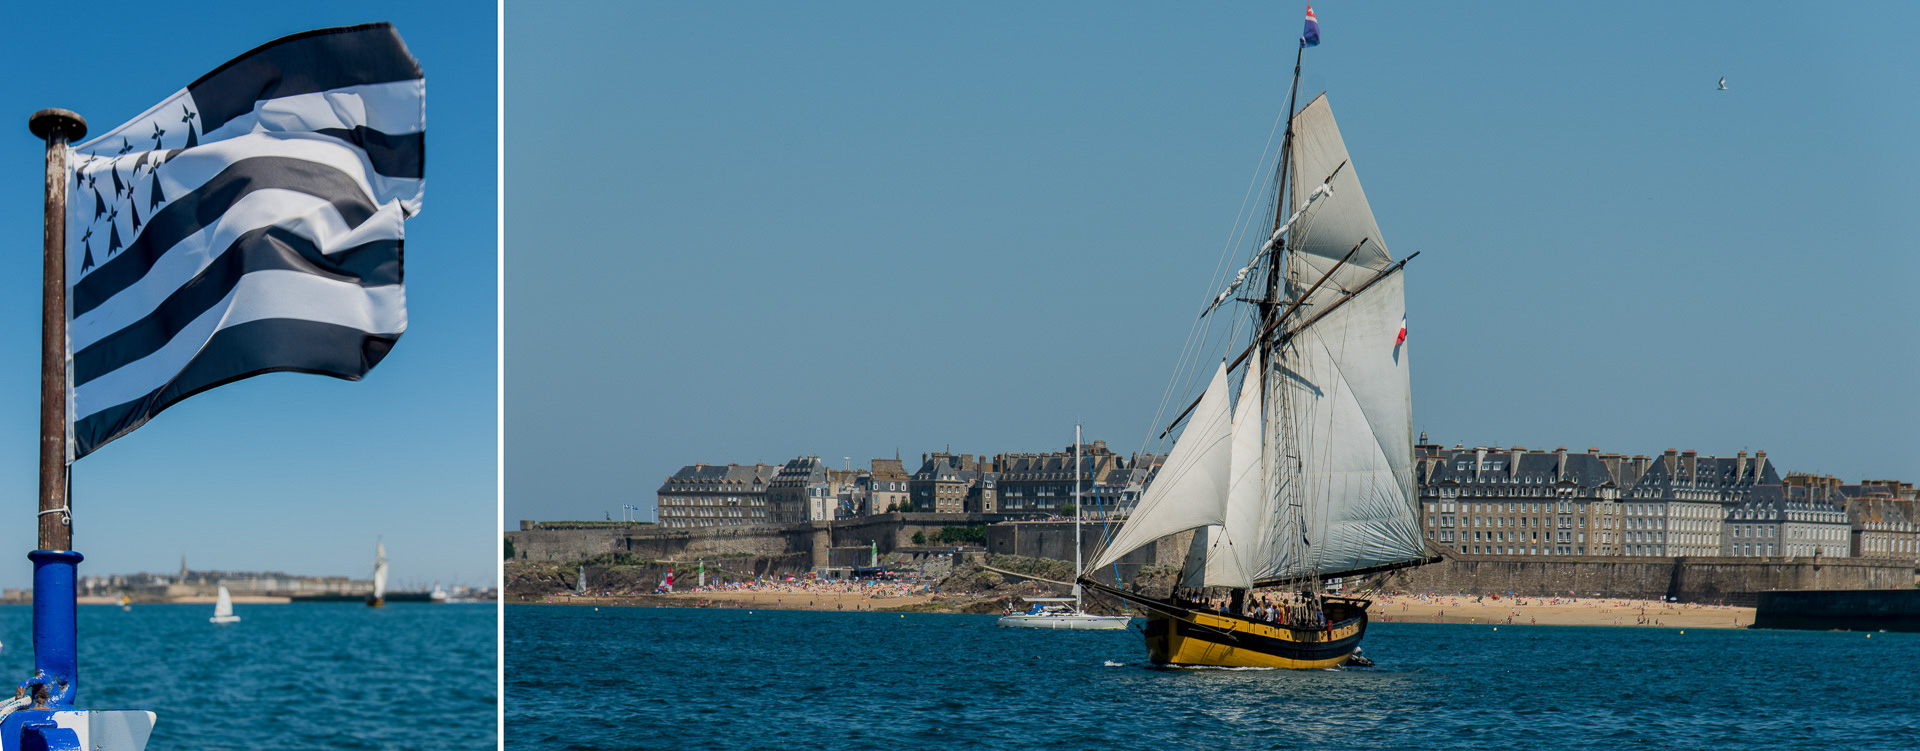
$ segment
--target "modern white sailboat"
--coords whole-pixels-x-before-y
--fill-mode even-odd
[[[216,605],[214,614],[209,620],[213,623],[219,624],[236,623],[242,619],[238,616],[233,614],[233,607],[229,590],[224,586],[219,586]]]
[[[1118,630],[1127,628],[1131,620],[1129,615],[1091,615],[1083,610],[1081,585],[1074,584],[1072,597],[1054,598],[1024,598],[1026,602],[1035,603],[1029,612],[1008,614],[999,619],[998,625],[1009,627],[1080,630]],[[1080,426],[1076,425],[1074,462],[1075,468],[1075,568],[1077,576],[1085,576],[1081,569],[1081,522],[1084,512],[1084,502],[1081,486],[1081,458],[1080,449],[1082,440]],[[1071,609],[1065,603],[1072,603]]]
[[[376,548],[376,557],[374,566],[373,579],[374,590],[367,600],[367,604],[371,607],[384,607],[388,573],[388,565],[383,542],[378,542]]]

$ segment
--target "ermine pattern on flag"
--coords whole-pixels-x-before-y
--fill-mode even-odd
[[[142,425],[159,411],[200,391],[257,374],[292,370],[358,380],[384,357],[407,327],[402,266],[404,221],[420,211],[424,185],[424,79],[419,66],[390,25],[378,24],[313,31],[276,40],[229,62],[129,122],[73,148],[67,253],[69,296],[69,462]]]

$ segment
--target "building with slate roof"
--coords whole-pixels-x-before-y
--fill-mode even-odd
[[[777,523],[769,512],[766,493],[777,469],[767,464],[743,465],[715,465],[697,464],[686,466],[667,479],[657,491],[658,521],[665,528],[681,528],[765,524]]]
[[[831,520],[838,517],[839,484],[851,481],[850,474],[831,470],[817,456],[804,456],[788,461],[776,474],[767,489],[768,512],[774,524],[789,524],[805,521]]]
[[[1047,453],[1004,453],[995,456],[994,463],[999,470],[1001,513],[1042,517],[1069,513],[1075,491],[1075,446],[1069,445],[1063,451]],[[1117,509],[1123,502],[1129,510],[1140,493],[1126,459],[1112,452],[1104,440],[1080,444],[1079,488],[1090,513],[1097,508]]]
[[[1846,512],[1837,505],[1831,487],[1807,485],[1761,486],[1727,511],[1727,554],[1738,556],[1801,556],[1850,557],[1851,531]]]
[[[1603,454],[1591,447],[1583,454],[1483,447],[1445,449],[1427,442],[1424,433],[1416,450],[1416,480],[1419,485],[1423,532],[1430,541],[1463,553],[1507,555],[1737,556],[1848,555],[1859,546],[1897,556],[1899,548],[1920,549],[1920,534],[1898,505],[1858,503],[1858,511],[1846,507],[1848,497],[1834,479],[1783,481],[1764,451],[1719,458],[1670,449],[1655,457]]]
[[[1910,561],[1920,568],[1920,524],[1916,524],[1914,502],[1911,484],[1878,481],[1859,485],[1835,485],[1837,500],[1847,513],[1852,535],[1851,551],[1854,557]],[[1908,497],[1901,498],[1903,489]]]
[[[1680,451],[1670,448],[1654,459],[1636,483],[1624,491],[1623,554],[1645,556],[1716,556],[1725,554],[1729,544],[1722,531],[1730,508],[1753,495],[1760,488],[1782,483],[1775,468],[1761,450],[1750,459],[1743,450],[1734,457],[1703,457],[1693,450]]]
[[[970,496],[983,513],[992,513],[997,506],[997,480],[983,476],[994,471],[992,461],[977,458],[970,454],[932,453],[923,455],[923,465],[908,479],[909,496],[915,512],[962,513],[967,512]]]
[[[875,458],[871,463],[871,471],[865,478],[855,480],[862,485],[856,493],[857,500],[855,514],[860,515],[870,515],[884,513],[897,508],[910,497],[908,484],[911,477],[904,469],[902,461],[898,458],[888,459]]]
[[[1614,472],[1595,448],[1576,455],[1562,447],[1553,451],[1531,451],[1518,446],[1507,449],[1483,447],[1445,449],[1427,442],[1424,432],[1416,449],[1416,482],[1419,487],[1423,535],[1431,542],[1463,553],[1489,555],[1617,555],[1620,543],[1618,489]]]

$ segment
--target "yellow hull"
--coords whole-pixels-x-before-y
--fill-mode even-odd
[[[1147,617],[1146,639],[1150,659],[1157,664],[1183,666],[1251,667],[1298,669],[1319,669],[1335,667],[1346,662],[1364,634],[1366,623],[1364,612],[1356,617],[1335,623],[1329,630],[1299,629],[1190,610],[1177,617],[1155,609]]]

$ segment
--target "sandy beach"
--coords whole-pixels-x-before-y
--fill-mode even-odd
[[[1754,608],[1606,598],[1483,598],[1460,596],[1403,596],[1377,596],[1368,613],[1374,621],[1545,626],[1633,626],[1679,628],[1737,628],[1751,626],[1754,615]]]

